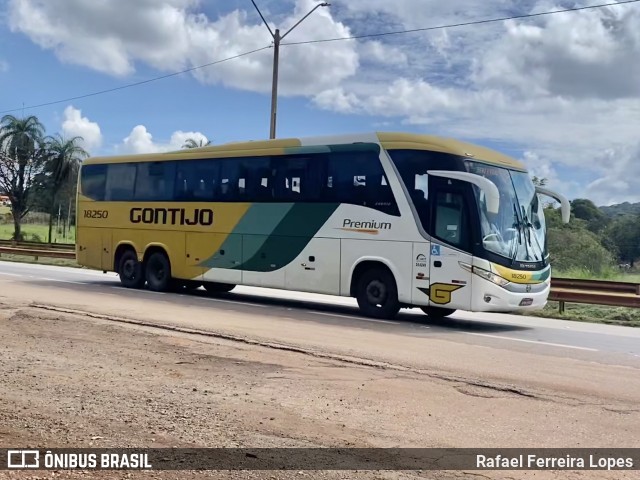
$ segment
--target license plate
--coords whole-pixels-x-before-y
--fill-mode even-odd
[[[533,299],[531,298],[525,298],[520,302],[520,306],[528,306],[532,305],[533,301]]]

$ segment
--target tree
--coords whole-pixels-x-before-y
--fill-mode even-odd
[[[590,200],[586,199],[576,199],[571,202],[571,209],[574,217],[585,221],[588,229],[596,234],[600,232],[608,225],[608,219],[604,213]]]
[[[29,202],[33,189],[34,178],[42,171],[46,162],[47,154],[43,139],[45,128],[35,115],[22,118],[18,118],[12,115],[5,115],[0,121],[0,190],[9,197],[14,224],[14,240],[22,240],[21,222],[30,210]]]
[[[558,229],[554,228],[548,230],[548,247],[551,259],[550,260],[551,264],[555,270],[564,271],[572,269],[582,269],[594,274],[599,274],[612,266],[614,262],[613,255],[602,246],[598,238],[592,233],[584,229]]]
[[[207,140],[205,144],[204,139],[200,139],[199,142],[192,138],[187,138],[184,143],[182,147],[183,148],[188,149],[197,148],[210,145],[212,141],[208,140]]]
[[[618,219],[612,224],[608,232],[611,238],[616,246],[620,256],[620,260],[628,262],[633,268],[634,261],[640,257],[640,216],[627,216]]]
[[[77,136],[70,139],[65,139],[59,135],[47,139],[47,148],[49,155],[46,163],[45,170],[47,177],[47,186],[51,194],[51,201],[48,236],[49,244],[52,240],[52,231],[53,219],[56,213],[56,209],[59,205],[59,199],[64,187],[68,186],[76,181],[80,165],[83,159],[90,155],[77,143],[83,139]]]
[[[533,184],[536,186],[543,187],[547,185],[548,181],[548,179],[544,178],[540,178],[536,176],[533,176],[532,179]]]

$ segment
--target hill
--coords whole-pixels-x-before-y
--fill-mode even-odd
[[[623,202],[625,203],[608,206],[603,206],[598,208],[606,215],[612,218],[623,215],[640,215],[640,203],[635,203]]]

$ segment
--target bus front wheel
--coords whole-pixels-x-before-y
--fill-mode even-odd
[[[143,274],[143,270],[141,262],[139,262],[136,254],[134,251],[129,249],[122,254],[119,259],[118,272],[120,279],[122,285],[128,288],[140,289],[144,285],[145,279]]]
[[[371,317],[385,319],[392,318],[400,311],[396,282],[391,272],[384,268],[376,267],[365,271],[359,279],[357,286],[357,301],[360,308],[364,314]]]
[[[427,307],[420,307],[421,310],[430,317],[435,318],[442,318],[447,317],[451,315],[456,312],[456,309],[450,309],[439,307],[425,306]]]
[[[171,269],[170,263],[166,255],[162,252],[153,252],[146,261],[145,272],[147,284],[150,290],[160,292],[165,292],[169,290],[172,284]]]

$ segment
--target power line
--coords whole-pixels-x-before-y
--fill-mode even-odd
[[[538,17],[570,12],[574,12],[628,4],[638,3],[640,0],[622,0],[617,2],[604,4],[570,8],[560,10],[481,20],[413,29],[341,37],[295,42],[280,43],[282,46],[289,45],[299,45],[361,39],[428,31],[501,22],[505,21]],[[25,106],[8,110],[0,111],[1,115],[27,109],[34,109],[91,97],[126,89],[146,84],[187,73],[207,67],[212,66],[272,48],[272,44],[258,49],[253,50],[212,62],[169,74],[104,90],[35,105]]]
[[[26,109],[31,109],[54,105],[104,94],[146,84],[160,80],[184,74],[207,67],[212,66],[272,48],[271,45],[236,55],[212,62],[169,74],[156,77],[133,83],[128,84],[108,89],[68,98],[35,105],[27,106],[4,111],[0,111],[0,115]]]
[[[614,3],[603,4],[587,6],[570,8],[559,10],[497,18],[465,22],[460,23],[436,26],[412,29],[369,34],[357,35],[344,37],[294,42],[283,42],[281,46],[290,45],[301,45],[319,43],[324,43],[348,40],[388,36],[418,32],[422,32],[452,28],[501,22],[511,20],[525,19],[564,13],[581,11],[628,4],[638,3],[640,0],[622,0]]]

